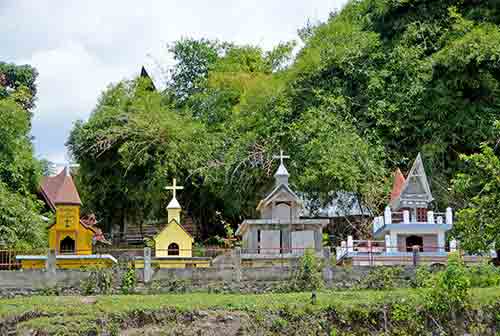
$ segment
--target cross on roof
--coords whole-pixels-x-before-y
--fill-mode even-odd
[[[284,154],[283,150],[280,150],[280,154],[279,156],[277,155],[273,156],[273,159],[280,159],[280,164],[283,164],[283,159],[288,159],[291,157],[287,155],[284,155]]]
[[[176,190],[181,190],[185,188],[182,186],[177,186],[176,182],[176,178],[173,178],[173,182],[172,186],[168,186],[164,188],[167,190],[172,190],[173,192],[173,198],[176,198]]]

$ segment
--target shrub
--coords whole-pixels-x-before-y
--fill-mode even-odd
[[[402,272],[402,267],[392,267],[388,266],[386,267],[376,267],[371,270],[370,271],[367,276],[362,279],[360,285],[361,288],[370,289],[375,289],[380,290],[391,289],[395,287],[399,279]]]
[[[481,287],[479,288],[489,287],[500,286],[500,271],[497,267],[490,263],[480,263],[482,264],[471,266],[468,270],[470,282],[471,287]]]
[[[415,278],[413,282],[413,287],[420,288],[431,288],[435,282],[435,279],[439,272],[432,272],[429,267],[425,265],[420,265],[416,270],[415,274]]]
[[[84,268],[84,272],[85,271],[89,272],[89,276],[86,278],[80,281],[80,289],[83,295],[103,294],[107,294],[111,293],[113,278],[111,269],[101,268],[94,266],[90,267]]]
[[[451,253],[448,258],[448,263],[445,269],[436,276],[435,284],[430,291],[424,293],[424,301],[428,309],[432,312],[439,314],[458,311],[464,307],[468,300],[469,294],[470,283],[468,271],[460,255],[456,253]]]
[[[322,288],[324,285],[322,273],[322,266],[320,261],[312,250],[306,250],[303,256],[299,260],[298,264],[298,268],[292,279],[291,286],[293,290],[303,291],[310,290],[316,290]]]
[[[122,276],[121,283],[121,290],[123,294],[129,294],[134,292],[136,286],[137,280],[135,270],[133,263],[129,263],[126,270],[125,271]]]

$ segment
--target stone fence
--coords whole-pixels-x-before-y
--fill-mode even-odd
[[[206,268],[154,268],[149,247],[144,250],[144,268],[135,270],[139,286],[148,289],[154,284],[160,287],[160,292],[162,286],[171,286],[172,282],[181,282],[191,289],[196,290],[224,290],[260,293],[261,292],[272,291],[287,284],[294,276],[298,269],[297,260],[282,264],[263,267],[242,267],[241,250],[235,249],[233,254],[222,262]],[[0,271],[0,296],[26,295],[39,293],[47,289],[55,288],[62,289],[64,293],[78,293],[82,282],[89,277],[90,272],[76,269],[57,269],[54,260],[54,256],[49,255],[45,269]],[[366,266],[350,267],[343,267],[335,266],[332,262],[329,249],[324,249],[323,254],[323,277],[326,287],[335,289],[350,288],[360,283],[375,268]],[[414,277],[414,267],[409,267],[401,274],[401,278],[410,279]],[[123,271],[123,264],[111,269],[114,279],[119,279]]]

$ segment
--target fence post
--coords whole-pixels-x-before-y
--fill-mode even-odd
[[[56,271],[56,253],[55,249],[49,249],[48,252],[46,263],[46,271],[50,273],[55,273]]]
[[[240,247],[236,247],[233,251],[233,268],[234,276],[233,278],[235,282],[239,284],[241,281],[241,249]]]
[[[324,247],[323,250],[324,263],[323,274],[323,278],[325,283],[330,287],[330,284],[332,280],[332,268],[331,251],[330,247]]]
[[[413,266],[416,267],[418,263],[418,256],[419,250],[419,246],[412,246],[413,260]]]
[[[353,236],[348,236],[347,243],[347,249],[348,253],[353,253],[354,251],[354,247]]]
[[[149,247],[145,247],[144,250],[144,254],[143,273],[143,277],[144,283],[148,283],[151,281],[152,277],[152,273],[151,256],[151,248]]]

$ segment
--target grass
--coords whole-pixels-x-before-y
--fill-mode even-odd
[[[264,294],[259,295],[191,293],[184,294],[138,295],[120,295],[96,296],[96,303],[83,303],[81,296],[38,296],[0,300],[0,322],[25,314],[37,313],[42,316],[21,323],[20,327],[49,331],[53,329],[60,331],[68,330],[68,335],[76,330],[81,331],[87,328],[95,328],[96,320],[112,316],[120,316],[139,311],[153,312],[168,309],[174,309],[180,311],[205,310],[228,310],[259,311],[282,309],[286,306],[296,311],[306,310],[311,311],[333,307],[337,310],[348,310],[358,307],[374,306],[397,300],[418,300],[418,290],[412,289],[399,289],[388,291],[373,291],[369,290],[353,291],[327,291],[317,293],[317,305],[310,305],[310,293]],[[472,289],[473,304],[489,304],[500,300],[500,288]]]

